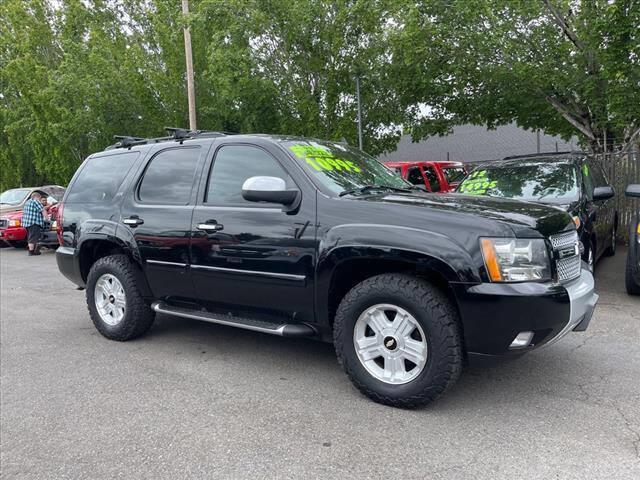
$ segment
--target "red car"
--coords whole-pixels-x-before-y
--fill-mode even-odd
[[[419,186],[425,186],[429,192],[438,193],[443,193],[455,190],[459,184],[467,176],[467,171],[464,165],[459,162],[443,161],[391,161],[383,163],[389,168],[395,171],[411,184]]]
[[[17,248],[21,248],[25,246],[27,242],[27,231],[22,225],[22,210],[26,202],[30,197],[33,192],[39,192],[46,195],[49,199],[49,206],[46,208],[50,216],[50,221],[43,232],[41,245],[50,246],[57,245],[56,225],[56,221],[58,207],[57,204],[62,198],[65,191],[65,187],[55,186],[45,186],[33,188],[17,188],[3,192],[0,196],[0,242]]]

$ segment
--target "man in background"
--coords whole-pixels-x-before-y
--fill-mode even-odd
[[[43,203],[43,197],[39,192],[34,192],[24,206],[22,222],[28,233],[28,256],[40,255],[38,244],[41,238],[47,216],[44,204],[46,204],[46,196]]]

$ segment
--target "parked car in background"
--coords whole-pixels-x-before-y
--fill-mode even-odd
[[[611,256],[616,252],[616,233],[618,225],[618,216],[613,199],[615,192],[609,184],[605,173],[600,165],[585,153],[542,154],[509,158],[476,167],[458,187],[457,192],[470,195],[481,195],[510,198],[555,206],[570,213],[576,225],[583,248],[583,257],[593,272],[596,262],[602,255]]]
[[[413,185],[426,187],[427,191],[435,193],[443,193],[455,190],[465,177],[467,173],[465,166],[461,162],[438,161],[419,161],[415,162],[407,161],[389,162],[385,162],[386,166],[402,176],[406,180]]]
[[[65,188],[60,186],[43,186],[41,187],[18,188],[5,191],[0,196],[1,207],[0,214],[0,242],[13,247],[20,248],[24,247],[27,242],[27,231],[22,225],[22,210],[26,202],[30,197],[32,193],[37,192],[47,196],[48,208],[48,212],[50,216],[50,220],[45,227],[40,245],[47,246],[56,246],[58,242],[56,233],[57,227],[56,217],[58,208],[57,204],[63,197],[65,192]]]
[[[630,223],[629,234],[629,247],[627,255],[625,277],[625,281],[627,292],[632,295],[640,295],[640,208],[635,214]],[[636,197],[640,198],[640,184],[633,184],[627,186],[626,195],[630,197]]]

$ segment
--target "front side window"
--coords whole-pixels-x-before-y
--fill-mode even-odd
[[[98,203],[111,201],[116,194],[127,174],[139,156],[139,152],[125,152],[115,154],[92,157],[87,162],[72,185],[66,200],[67,203]]]
[[[330,190],[338,194],[344,194],[351,193],[356,194],[365,193],[377,190],[405,190],[410,189],[411,185],[377,160],[363,152],[342,144],[337,143],[305,140],[283,142],[284,146],[292,153],[298,162],[311,176]]]
[[[200,151],[199,147],[187,147],[183,148],[174,148],[162,151],[155,155],[147,166],[138,190],[138,197],[141,202],[178,205],[185,205],[189,203],[194,181]]]
[[[576,175],[576,170],[572,164],[566,163],[560,163],[540,162],[540,163],[496,165],[476,168],[460,185],[457,192],[466,194],[496,196],[543,203],[562,204],[577,200],[579,191]]]
[[[441,189],[440,183],[437,174],[433,168],[434,167],[424,167],[424,171],[430,186],[432,192],[439,192]]]
[[[408,170],[407,181],[413,185],[424,185],[424,180],[422,176],[422,174],[419,168],[420,167],[412,167]]]
[[[288,189],[295,186],[293,181],[276,159],[265,151],[258,147],[243,145],[228,145],[220,148],[216,154],[209,177],[205,203],[221,205],[235,204],[239,205],[248,204],[255,206],[255,202],[248,202],[242,196],[242,186],[249,177],[264,176],[277,177],[284,180]]]

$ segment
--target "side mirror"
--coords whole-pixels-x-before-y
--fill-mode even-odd
[[[605,200],[611,198],[615,196],[615,192],[612,186],[603,186],[601,187],[595,187],[593,194],[593,200]]]
[[[640,197],[640,184],[632,184],[628,185],[626,190],[625,192],[626,196],[633,197]]]
[[[242,189],[242,195],[245,200],[253,202],[265,202],[281,204],[287,206],[293,204],[298,197],[299,193],[298,189],[287,189],[285,181],[281,178],[277,177],[263,176],[249,177],[243,184]]]

